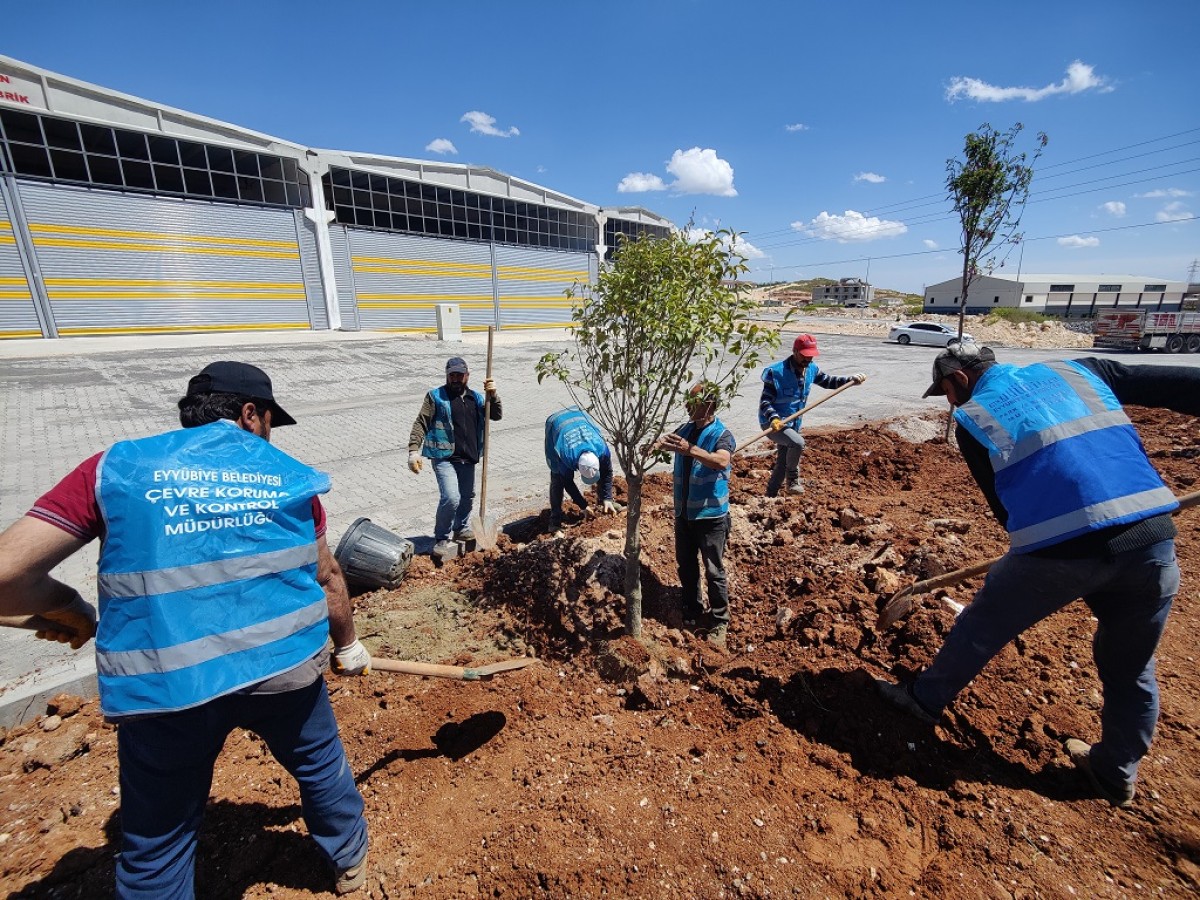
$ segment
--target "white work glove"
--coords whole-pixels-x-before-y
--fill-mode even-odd
[[[411,471],[416,474],[420,474],[423,463],[423,458],[419,451],[410,450],[409,454],[408,465]]]
[[[867,374],[859,372],[852,375],[851,378],[856,384],[860,384],[864,383],[867,379]]]
[[[486,378],[483,385],[485,393],[486,394],[494,398],[496,395],[496,388],[494,379],[490,378]]]
[[[54,610],[41,613],[41,617],[63,626],[63,630],[37,630],[34,635],[40,639],[62,643],[69,643],[72,649],[80,649],[96,633],[97,614],[95,608],[85,600],[77,591],[72,600],[65,605]]]
[[[624,507],[613,500],[609,499],[603,501],[601,505],[603,512],[610,515],[614,515],[624,510]]]
[[[773,432],[777,432],[781,430],[784,426],[782,419],[778,417],[771,418],[770,427]]]
[[[331,668],[335,674],[346,676],[354,676],[370,674],[370,654],[357,638],[352,644],[341,648],[335,648],[331,661]]]

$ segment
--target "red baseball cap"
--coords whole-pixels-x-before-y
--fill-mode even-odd
[[[810,334],[803,333],[797,336],[793,344],[793,353],[798,353],[803,356],[809,358],[813,358],[819,355],[816,338]]]

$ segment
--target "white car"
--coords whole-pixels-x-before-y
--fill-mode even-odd
[[[915,322],[911,323],[894,325],[890,330],[888,339],[903,345],[913,344],[942,347],[958,337],[957,329],[953,329],[941,324],[932,322]],[[963,332],[963,341],[974,341],[970,334]]]

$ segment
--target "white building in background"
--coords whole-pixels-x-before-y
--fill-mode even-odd
[[[311,147],[117,92],[0,55],[0,338],[14,338],[300,329],[435,332],[439,305],[458,306],[464,330],[553,327],[571,323],[572,303],[563,293],[575,283],[594,281],[622,235],[667,234],[672,223],[640,207],[607,208],[489,168]]]
[[[873,286],[861,279],[854,277],[840,278],[837,283],[830,284],[814,285],[812,289],[812,299],[814,303],[836,303],[840,305],[856,305],[860,303],[869,304],[873,299]]]
[[[1104,309],[1150,309],[1156,311],[1179,311],[1187,286],[1186,282],[1128,274],[1023,274],[1019,277],[1006,275],[982,275],[971,284],[966,306],[967,314],[985,314],[993,309],[1016,308],[1046,314],[1072,318],[1089,317]],[[927,286],[924,293],[924,312],[929,313],[956,313],[960,305],[961,277],[953,279]]]

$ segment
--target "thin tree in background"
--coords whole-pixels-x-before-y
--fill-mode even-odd
[[[1018,231],[1033,176],[1033,167],[1048,141],[1046,134],[1039,131],[1031,158],[1024,152],[1016,152],[1015,143],[1024,126],[1018,122],[1004,132],[998,132],[985,122],[977,132],[966,135],[963,158],[948,158],[946,186],[961,224],[961,250],[963,261],[958,330],[960,339],[964,331],[965,312],[971,284],[981,275],[1002,267],[1012,249],[1023,237]]]
[[[758,368],[764,353],[772,354],[779,345],[779,329],[757,322],[758,305],[737,280],[747,269],[745,258],[735,250],[740,236],[729,230],[698,234],[691,228],[659,238],[647,235],[620,242],[613,265],[602,268],[596,285],[576,285],[567,293],[576,303],[572,316],[573,348],[544,356],[535,366],[539,382],[547,376],[562,380],[576,404],[588,411],[604,433],[626,477],[628,489],[624,586],[627,634],[640,637],[642,620],[639,526],[643,480],[648,469],[667,455],[650,447],[681,415],[686,391],[701,378],[713,384],[721,406],[727,406],[745,376]]]

